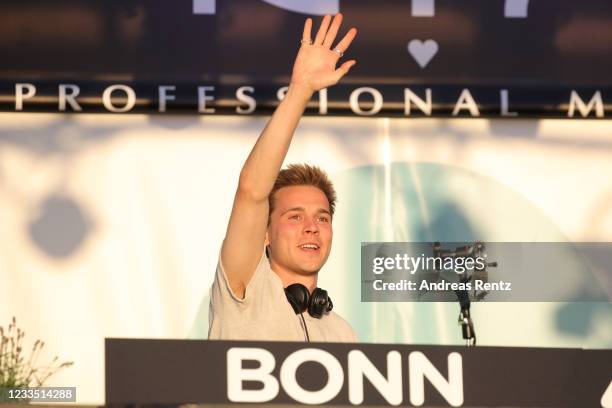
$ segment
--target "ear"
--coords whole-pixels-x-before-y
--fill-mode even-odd
[[[268,233],[267,230],[265,236],[264,241],[264,245],[266,257],[269,259],[270,257],[269,240]]]

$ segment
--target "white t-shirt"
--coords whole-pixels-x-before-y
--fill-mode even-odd
[[[301,318],[296,314],[287,300],[280,277],[271,270],[269,261],[264,252],[246,289],[244,299],[240,299],[232,292],[220,258],[217,267],[214,281],[210,291],[209,330],[208,339],[238,340],[293,341],[307,341]],[[320,319],[311,317],[307,312],[303,313],[310,340],[317,342],[356,342],[357,338],[351,326],[335,312],[331,311]]]

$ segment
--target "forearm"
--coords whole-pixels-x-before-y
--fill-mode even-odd
[[[286,155],[298,123],[312,94],[312,90],[292,84],[289,88],[284,98],[276,109],[271,118],[262,132],[247,159],[240,174],[239,191],[243,191],[256,200],[266,200],[272,189]]]

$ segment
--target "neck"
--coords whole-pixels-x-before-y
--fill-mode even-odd
[[[272,270],[278,275],[281,280],[284,288],[292,284],[299,283],[305,286],[311,294],[317,286],[318,273],[315,273],[307,275],[303,275],[290,270],[288,270],[278,265],[272,260],[270,258],[270,265]]]

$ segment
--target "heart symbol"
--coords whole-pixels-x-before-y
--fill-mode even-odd
[[[407,46],[407,50],[420,66],[422,69],[428,64],[438,51],[439,47],[436,41],[429,39],[424,42],[416,39],[414,39],[409,42]]]

